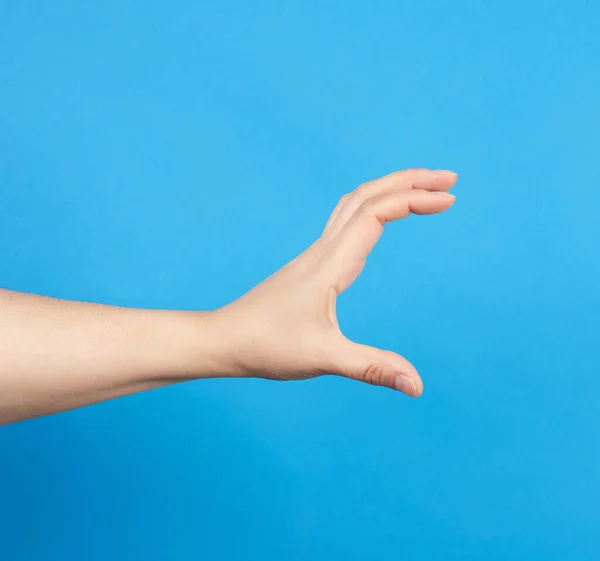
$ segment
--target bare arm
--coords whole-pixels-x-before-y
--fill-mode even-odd
[[[454,197],[444,192],[455,184],[456,174],[426,170],[405,170],[364,184],[341,199],[320,238],[301,255],[232,304],[214,312],[184,312],[132,309],[61,300],[0,290],[0,424],[62,411],[177,382],[199,378],[229,376],[234,377],[257,376],[281,380],[303,379],[331,373],[395,389],[415,397],[422,393],[422,383],[414,367],[398,354],[350,342],[340,331],[335,314],[335,298],[354,281],[387,222],[407,217],[410,213],[431,214],[446,210],[454,203]]]
[[[132,309],[69,301],[0,290],[0,424],[70,409],[196,377],[200,374],[204,376],[223,375],[214,347],[209,340],[212,330],[208,327],[210,314]]]

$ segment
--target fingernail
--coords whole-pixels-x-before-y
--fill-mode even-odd
[[[397,390],[414,397],[417,395],[416,385],[411,377],[401,374],[395,376],[394,383],[394,388]]]
[[[441,197],[449,199],[455,199],[456,197],[450,193],[443,191],[430,191],[430,194],[439,197]]]
[[[442,175],[455,175],[456,177],[457,173],[456,172],[449,170],[433,170],[433,174],[434,173]]]

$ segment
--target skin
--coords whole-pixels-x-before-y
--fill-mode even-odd
[[[456,183],[457,174],[443,170],[414,169],[397,172],[364,184],[341,198],[319,239],[295,259],[239,299],[218,310],[207,312],[187,312],[135,309],[69,301],[0,290],[0,424],[55,413],[138,392],[188,380],[215,377],[261,377],[276,380],[297,380],[332,374],[397,390],[415,398],[421,395],[424,385],[414,367],[399,354],[351,342],[342,334],[336,316],[336,297],[349,287],[363,269],[367,257],[384,230],[384,224],[416,214],[435,214],[451,208],[455,197],[446,192]]]

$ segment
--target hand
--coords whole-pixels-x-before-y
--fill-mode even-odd
[[[341,332],[336,316],[336,299],[359,275],[365,264],[366,258],[383,232],[385,223],[417,214],[434,214],[449,209],[455,197],[445,192],[455,184],[457,177],[454,172],[414,169],[394,173],[359,186],[356,190],[342,197],[332,214],[320,238],[303,253],[241,298],[215,313],[227,340],[228,354],[233,357],[228,367],[234,376],[255,376],[278,380],[299,380],[326,374],[336,374],[357,380],[398,390],[414,397],[421,395],[423,386],[417,371],[406,359],[395,353],[351,342]]]

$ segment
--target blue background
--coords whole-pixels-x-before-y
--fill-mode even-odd
[[[598,250],[600,47],[598,2],[584,1],[272,1],[168,2],[4,2],[0,6],[0,285],[6,288],[107,303],[158,308],[211,309],[238,297],[314,241],[340,195],[364,180],[404,167],[450,168],[460,172],[456,206],[445,215],[411,219],[389,227],[359,280],[339,301],[340,322],[348,337],[403,353],[418,367],[426,383],[421,400],[333,377],[289,385],[263,381],[204,381],[142,394],[64,414],[0,428],[0,558],[8,560],[204,559],[321,560],[597,560],[600,556],[598,316],[600,259]]]

